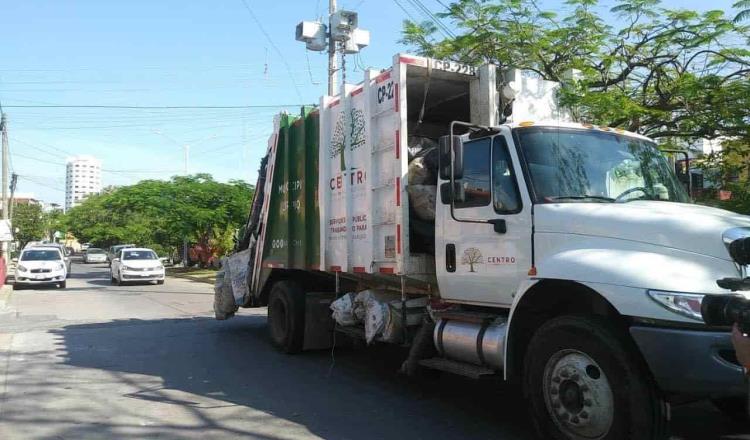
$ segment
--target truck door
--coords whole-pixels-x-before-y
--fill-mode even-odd
[[[531,204],[522,175],[520,164],[509,130],[503,127],[503,132],[495,136],[468,141],[463,144],[463,177],[456,182],[453,200],[453,213],[449,204],[438,201],[436,232],[436,269],[441,295],[444,299],[480,304],[511,305],[513,296],[522,277],[526,277],[531,264]]]

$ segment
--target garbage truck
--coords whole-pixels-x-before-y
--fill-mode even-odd
[[[518,70],[486,65],[478,67],[398,53],[389,69],[365,71],[362,83],[345,85],[338,96],[323,96],[317,106],[278,115],[262,162],[248,220],[238,238],[236,252],[225,261],[216,286],[215,317],[225,320],[243,307],[267,307],[270,342],[287,354],[332,347],[333,339],[363,341],[363,345],[391,343],[404,346],[403,373],[437,370],[478,379],[496,376],[520,386],[541,439],[654,439],[666,436],[671,404],[709,398],[728,413],[741,414],[745,390],[743,371],[732,347],[729,328],[707,326],[701,317],[701,302],[706,295],[750,295],[748,291],[726,286],[748,286],[746,259],[730,253],[731,243],[750,239],[750,217],[692,203],[676,171],[652,139],[624,130],[578,122],[557,101],[559,85]]]

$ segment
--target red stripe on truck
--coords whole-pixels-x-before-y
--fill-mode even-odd
[[[357,95],[363,92],[363,87],[361,86],[351,92],[351,95],[352,97]]]
[[[379,270],[380,273],[389,274],[393,274],[394,272],[394,268],[390,267],[381,267]]]
[[[400,186],[400,177],[396,177],[395,183],[396,197],[396,206],[400,206],[401,205]]]
[[[382,73],[375,78],[375,82],[378,84],[387,80],[390,79],[391,75],[391,74],[390,70],[383,73]]]
[[[397,226],[397,253],[400,254],[401,254],[401,225],[399,224],[395,225]]]
[[[340,99],[336,99],[329,104],[329,108],[331,108],[339,104],[340,103]]]
[[[400,130],[396,130],[395,149],[395,153],[396,159],[399,159],[400,157]]]
[[[415,58],[401,56],[399,57],[399,61],[400,63],[411,64],[417,64],[419,60],[418,60]]]
[[[362,266],[354,266],[353,268],[353,272],[358,273],[364,273],[366,272],[366,268]]]

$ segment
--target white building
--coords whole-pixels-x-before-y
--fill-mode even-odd
[[[102,187],[101,180],[101,161],[92,156],[75,156],[67,159],[66,170],[66,188],[65,211],[81,203],[88,195],[99,193]]]

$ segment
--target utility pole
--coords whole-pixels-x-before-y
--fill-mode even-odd
[[[329,38],[328,57],[328,96],[334,96],[337,91],[337,74],[338,68],[337,57],[336,42],[333,38]],[[329,30],[332,26],[332,18],[337,9],[336,0],[329,0]]]
[[[186,143],[183,148],[184,150],[184,173],[186,177],[188,175],[189,163],[189,152],[190,146]]]
[[[12,216],[14,208],[14,197],[15,191],[17,184],[18,174],[12,172],[11,176],[10,187],[9,210],[8,218],[12,219]],[[10,229],[13,230],[13,228]]]
[[[8,174],[9,152],[7,130],[7,121],[6,114],[2,113],[0,116],[0,131],[2,134],[2,183],[1,181],[2,189],[2,216],[3,220],[9,219],[8,179]]]

